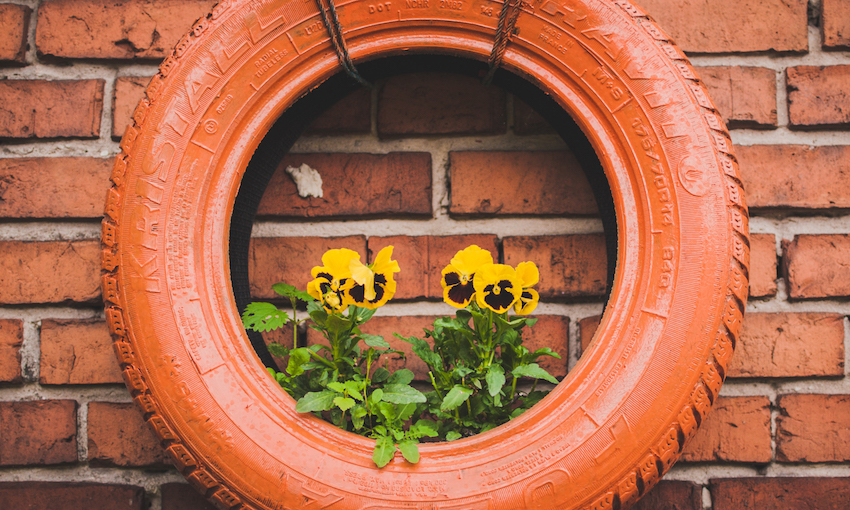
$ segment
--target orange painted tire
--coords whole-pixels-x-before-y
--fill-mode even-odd
[[[107,201],[103,232],[103,285],[107,316],[127,386],[179,470],[219,508],[306,509],[626,509],[673,464],[718,395],[739,330],[748,290],[748,222],[739,175],[727,130],[684,56],[643,12],[625,0],[573,0],[568,7],[546,0],[524,6],[501,66],[534,84],[574,118],[598,154],[612,193],[617,219],[617,269],[607,308],[593,345],[570,374],[546,399],[516,420],[483,434],[453,442],[423,445],[421,462],[411,466],[399,456],[379,471],[371,461],[372,442],[295,411],[293,402],[269,377],[246,338],[235,305],[228,262],[230,219],[243,174],[258,144],[277,119],[300,98],[340,70],[313,1],[223,1],[184,37],[153,79],[122,140]],[[359,64],[402,55],[441,54],[485,62],[490,52],[501,3],[489,0],[413,0],[376,3],[354,0],[337,4],[352,58]]]

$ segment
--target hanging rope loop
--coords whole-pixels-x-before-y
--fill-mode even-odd
[[[489,70],[483,80],[484,85],[490,84],[496,71],[500,66],[508,43],[514,34],[516,21],[521,10],[523,0],[504,0],[502,8],[500,12],[494,44],[488,61],[489,65]]]
[[[343,34],[343,30],[337,15],[336,9],[333,0],[315,0],[318,6],[324,23],[328,31],[332,43],[339,60],[340,64],[348,75],[364,87],[372,89],[373,85],[360,75],[355,66],[349,54]],[[325,1],[327,1],[327,7]]]

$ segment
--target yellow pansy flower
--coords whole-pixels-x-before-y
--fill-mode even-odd
[[[326,251],[322,258],[323,266],[314,266],[310,272],[314,279],[307,284],[307,292],[322,303],[327,312],[339,312],[351,304],[345,295],[345,289],[351,280],[351,273],[350,266],[352,260],[359,260],[360,255],[352,250],[346,249],[334,249]]]
[[[493,264],[493,258],[489,251],[483,249],[476,245],[472,245],[460,251],[451,259],[450,264],[442,270],[441,283],[445,302],[457,308],[464,308],[470,303],[475,293],[473,282],[474,277],[479,268],[487,264]]]
[[[365,265],[359,259],[352,259],[349,266],[351,277],[345,287],[345,294],[353,304],[370,309],[374,309],[381,306],[391,299],[397,289],[393,274],[400,271],[398,262],[391,259],[394,246],[388,246],[379,251],[373,263],[369,266]]]
[[[473,281],[477,303],[482,308],[488,308],[500,314],[506,312],[520,297],[522,290],[522,285],[514,269],[510,266],[502,264],[487,264],[479,268]]]
[[[515,312],[519,315],[526,315],[532,312],[536,307],[539,301],[539,295],[536,290],[529,288],[539,283],[539,271],[536,265],[532,262],[522,262],[516,266],[516,275],[520,282],[522,290],[519,298],[515,304]]]

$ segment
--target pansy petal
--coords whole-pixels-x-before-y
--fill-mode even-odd
[[[476,272],[481,266],[493,263],[493,258],[489,251],[483,249],[476,245],[472,245],[458,252],[451,260],[451,264],[463,274],[470,275]]]
[[[534,262],[522,262],[516,266],[516,274],[524,288],[535,286],[539,281],[539,270]]]
[[[377,273],[391,274],[396,272],[400,272],[400,268],[397,261],[391,260],[393,250],[394,246],[390,245],[380,250],[376,256],[374,261],[371,265],[374,272]]]
[[[519,315],[527,315],[534,311],[539,301],[539,294],[533,289],[525,288],[522,292],[520,297],[515,304],[515,312]]]
[[[325,252],[322,257],[322,263],[335,278],[346,278],[350,277],[350,271],[349,267],[352,260],[360,260],[360,255],[353,250],[342,248],[344,249],[332,249]]]

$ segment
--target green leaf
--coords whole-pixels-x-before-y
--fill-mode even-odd
[[[363,384],[359,381],[350,380],[345,382],[345,389],[348,395],[354,398],[359,401],[363,401],[363,397],[360,390]]]
[[[308,348],[300,348],[290,351],[288,363],[286,370],[286,372],[292,376],[296,376],[299,375],[305,371],[303,365],[310,361],[311,356]]]
[[[550,348],[545,346],[544,348],[538,349],[531,355],[533,360],[535,360],[541,356],[551,356],[561,360],[561,356]]]
[[[287,313],[278,309],[276,306],[270,303],[258,302],[248,304],[242,315],[243,326],[247,329],[262,332],[270,331],[280,328],[288,322],[289,318]]]
[[[396,334],[397,337],[411,344],[414,352],[418,356],[427,364],[432,368],[437,367],[442,368],[443,362],[439,355],[431,350],[430,345],[423,339],[415,337],[410,337],[406,338]]]
[[[402,384],[406,385],[413,381],[414,377],[414,373],[408,369],[400,369],[392,374],[387,380],[387,384]]]
[[[356,314],[355,319],[358,325],[365,323],[367,321],[376,313],[377,309],[370,309],[354,307],[350,307],[349,312],[350,314],[352,309],[356,309]]]
[[[372,382],[379,383],[387,380],[391,373],[385,368],[381,367],[374,371],[372,378]]]
[[[312,301],[307,304],[307,311],[312,320],[316,323],[317,327],[313,328],[321,331],[325,325],[328,317],[328,313],[324,309],[322,305],[317,301]]]
[[[282,358],[289,355],[290,349],[280,344],[276,343],[272,343],[267,346],[270,353],[274,356],[280,357]]]
[[[371,397],[370,398],[373,405],[374,405],[382,401],[383,397],[383,391],[381,388],[377,388],[371,393]]]
[[[367,346],[375,348],[390,348],[390,344],[384,340],[382,336],[367,334],[360,334],[358,338],[362,339]]]
[[[446,435],[446,441],[453,441],[461,438],[462,437],[460,433],[456,431],[449,431]]]
[[[409,432],[417,437],[421,437],[425,436],[430,437],[438,437],[438,428],[437,424],[430,420],[425,419],[421,419],[411,426]]]
[[[472,389],[459,385],[455,385],[444,398],[440,408],[441,411],[445,412],[453,410],[463,403],[472,395],[473,391]]]
[[[382,468],[388,464],[392,459],[395,453],[395,446],[392,438],[382,435],[376,439],[376,445],[373,454],[373,460],[378,467]]]
[[[386,402],[379,402],[375,407],[377,408],[380,414],[384,417],[386,422],[390,423],[395,420],[396,416],[396,408],[393,404]]]
[[[521,365],[513,370],[512,373],[515,377],[526,377],[538,379],[543,379],[554,384],[558,384],[560,382],[556,379],[545,370],[535,363],[525,365]]]
[[[331,334],[331,338],[338,337],[348,332],[353,326],[353,322],[348,318],[334,314],[330,314],[327,318],[325,325],[326,330]]]
[[[344,393],[345,391],[345,386],[342,382],[334,381],[327,384],[327,388],[334,391],[338,393]]]
[[[392,429],[391,431],[393,438],[397,441],[401,441],[404,437],[404,431],[400,430]]]
[[[398,443],[398,448],[404,458],[410,463],[415,464],[419,462],[420,456],[417,441],[410,439],[404,439]]]
[[[352,421],[354,428],[358,430],[362,428],[364,424],[365,417],[368,413],[364,406],[360,405],[356,405],[351,411],[350,416],[351,414]]]
[[[337,397],[333,399],[333,404],[337,407],[343,411],[346,411],[351,408],[356,404],[355,400],[351,398],[341,397]]]
[[[321,392],[309,392],[300,399],[298,401],[296,405],[296,411],[300,413],[323,411],[331,410],[334,406],[334,399],[337,398],[338,394],[332,391],[325,390]]]
[[[501,365],[492,365],[489,367],[485,378],[490,396],[495,396],[499,394],[506,381],[504,370]]]
[[[412,416],[418,406],[414,403],[409,403],[407,404],[399,405],[397,408],[397,419],[402,421],[406,421]]]
[[[383,401],[397,404],[422,403],[426,401],[425,395],[414,388],[406,384],[386,384],[383,389]]]
[[[296,298],[302,301],[307,302],[317,301],[314,297],[303,291],[298,290],[297,288],[291,285],[283,283],[277,283],[272,286],[273,291],[280,295],[291,298]]]

